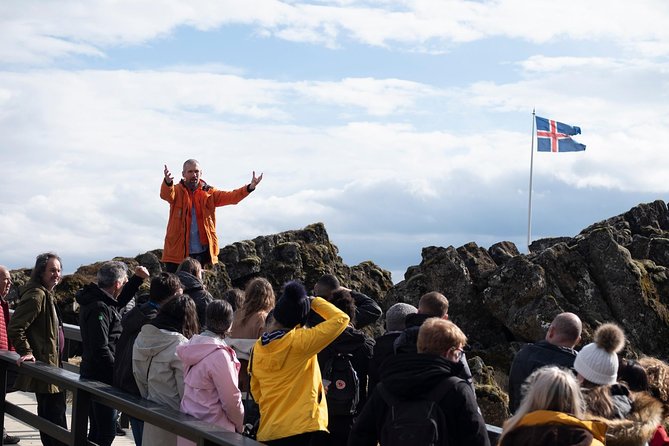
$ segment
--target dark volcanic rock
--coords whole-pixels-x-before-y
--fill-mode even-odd
[[[521,254],[514,243],[506,241],[496,243],[489,248],[488,252],[490,256],[494,261],[498,265],[503,265],[512,258]]]
[[[224,265],[231,284],[241,288],[251,279],[258,276],[266,277],[278,293],[282,284],[289,280],[300,280],[310,291],[322,274],[335,274],[344,286],[360,291],[380,301],[392,286],[390,273],[380,268],[370,261],[351,267],[344,264],[338,253],[337,247],[330,242],[328,235],[322,223],[315,223],[301,230],[289,231],[234,243],[220,250],[219,261]]]

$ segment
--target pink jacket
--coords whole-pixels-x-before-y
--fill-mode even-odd
[[[244,411],[240,392],[238,388],[238,375],[240,364],[233,349],[226,345],[225,341],[209,332],[193,336],[190,341],[177,347],[177,354],[183,363],[184,375],[184,393],[181,403],[181,411],[202,420],[219,426],[225,430],[241,432],[243,428]],[[194,444],[179,437],[179,444]]]

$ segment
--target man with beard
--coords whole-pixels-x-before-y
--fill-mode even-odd
[[[182,173],[183,180],[174,185],[174,178],[166,165],[164,169],[164,179],[161,185],[160,197],[170,204],[170,210],[162,259],[168,272],[176,272],[179,264],[187,257],[195,258],[204,266],[217,263],[219,250],[216,228],[216,218],[215,213],[216,207],[227,205],[237,204],[251,193],[262,180],[263,174],[257,177],[253,171],[251,182],[247,185],[232,191],[221,191],[207,184],[201,177],[203,172],[197,160],[189,159],[184,162]]]

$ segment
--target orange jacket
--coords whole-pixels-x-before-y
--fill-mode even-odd
[[[199,230],[202,243],[208,245],[213,265],[218,262],[219,247],[216,231],[216,224],[215,209],[220,206],[236,204],[249,195],[247,185],[232,191],[219,191],[200,180],[200,186],[191,194],[187,187],[181,182],[168,186],[163,179],[159,196],[170,204],[170,209],[162,258],[162,262],[179,263],[189,255],[191,215],[194,200]]]

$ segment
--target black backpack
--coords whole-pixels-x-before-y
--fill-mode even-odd
[[[445,379],[423,399],[400,399],[388,391],[382,383],[377,384],[377,391],[389,407],[380,434],[380,446],[386,446],[412,445],[417,446],[443,446],[448,445],[446,420],[444,414],[438,404],[452,387],[463,379],[452,376]]]
[[[360,385],[358,376],[351,363],[352,354],[336,353],[326,364],[323,380],[326,384],[326,396],[329,414],[334,415],[351,415],[355,414],[359,400]]]

